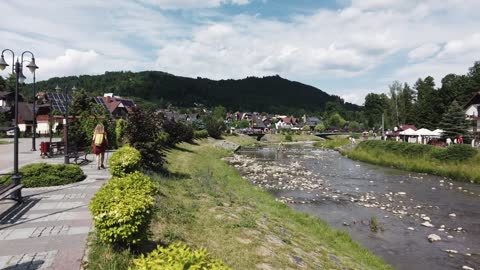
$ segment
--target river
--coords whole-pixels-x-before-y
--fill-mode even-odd
[[[253,184],[259,186],[273,194],[277,199],[286,203],[296,210],[317,216],[334,227],[348,232],[352,238],[358,241],[397,269],[415,270],[420,269],[461,269],[465,266],[480,270],[480,185],[452,181],[445,178],[387,168],[351,160],[334,151],[316,149],[308,145],[293,145],[291,146],[266,146],[242,150],[226,160],[241,172],[243,176]],[[427,237],[433,234],[440,236],[440,241],[430,242]],[[373,233],[372,228],[379,229]]]

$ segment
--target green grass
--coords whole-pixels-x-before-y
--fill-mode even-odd
[[[85,269],[91,269],[95,270],[99,269],[104,270],[113,270],[128,269],[131,263],[133,256],[128,249],[123,251],[115,250],[110,246],[106,244],[101,243],[96,237],[94,233],[91,233],[88,238],[88,262],[84,266]]]
[[[241,146],[252,146],[258,144],[258,142],[256,139],[256,137],[249,136],[247,135],[240,134],[236,135],[223,135],[223,139],[227,140],[227,141],[235,143]]]
[[[185,144],[180,145],[181,150],[174,150],[168,153],[168,169],[172,174],[172,178],[165,178],[157,175],[152,177],[160,182],[160,193],[157,214],[152,224],[153,241],[168,244],[181,241],[195,248],[204,247],[216,258],[221,259],[233,269],[256,269],[259,264],[269,265],[273,269],[300,268],[291,257],[296,256],[302,258],[302,265],[307,269],[318,269],[321,264],[321,269],[392,269],[387,264],[351,239],[346,233],[331,228],[324,222],[312,216],[296,212],[286,205],[276,201],[274,197],[249,184],[238,172],[220,159],[230,154],[226,151],[215,148],[206,140],[201,140],[197,145]],[[338,260],[332,259],[334,255]]]
[[[396,168],[416,172],[425,173],[447,177],[455,180],[476,183],[480,183],[480,154],[477,153],[474,157],[462,162],[454,162],[440,161],[432,158],[427,155],[408,155],[402,154],[384,149],[377,149],[371,145],[368,147],[362,147],[361,143],[356,148],[349,150],[343,150],[342,153],[350,158],[374,164]]]
[[[12,142],[1,140],[0,141],[0,145],[6,144],[10,144]]]
[[[262,137],[262,142],[272,143],[289,142],[286,138],[286,134],[282,134],[280,133],[278,134],[266,134],[263,139]],[[293,143],[294,142],[311,141],[318,141],[322,140],[321,138],[314,135],[302,134],[291,134]]]
[[[315,147],[332,149],[336,149],[343,146],[351,144],[351,142],[346,137],[342,136],[330,136],[329,139],[323,141],[315,142],[314,145]]]
[[[152,220],[150,242],[165,245],[182,242],[194,249],[204,247],[215,258],[224,261],[226,265],[234,269],[256,269],[260,266],[273,269],[393,269],[380,259],[351,239],[346,233],[331,228],[324,222],[317,218],[294,211],[286,205],[277,201],[269,194],[253,186],[240,176],[238,172],[220,159],[229,155],[228,151],[213,147],[212,139],[204,139],[192,144],[183,143],[167,154],[169,177],[154,174],[150,176],[160,184],[154,220]],[[116,250],[99,242],[93,233],[89,239],[89,252],[87,269],[127,269],[140,251]],[[301,258],[301,263],[297,264],[293,256]],[[151,248],[141,246],[140,250]]]

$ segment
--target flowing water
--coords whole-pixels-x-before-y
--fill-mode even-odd
[[[397,269],[461,269],[465,265],[480,270],[480,185],[456,182],[445,178],[381,167],[351,160],[334,151],[314,149],[310,146],[297,146],[279,148],[274,146],[243,150],[227,160],[254,184],[266,189],[279,199],[298,211],[312,214],[319,217],[334,227],[348,232],[351,236]],[[432,243],[426,238],[432,234],[438,235],[442,240]],[[375,220],[379,223],[377,232],[372,231]],[[434,227],[427,227],[420,224],[429,222]]]

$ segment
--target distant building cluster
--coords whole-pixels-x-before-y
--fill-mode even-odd
[[[72,105],[73,98],[70,94],[42,92],[37,92],[36,99],[35,114],[33,112],[33,103],[23,102],[18,102],[18,120],[20,132],[32,133],[33,127],[34,114],[36,118],[36,132],[39,134],[48,134],[51,123],[53,131],[61,129],[65,121],[65,114],[67,105]],[[116,119],[121,118],[125,118],[129,112],[133,111],[136,107],[135,102],[131,99],[116,96],[112,93],[107,93],[102,96],[92,98],[91,102],[96,104],[103,108],[110,117]],[[13,104],[14,92],[0,92],[0,112],[6,112],[12,109],[10,104]],[[69,116],[70,119],[76,116]]]

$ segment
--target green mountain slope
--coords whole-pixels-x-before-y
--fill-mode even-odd
[[[279,113],[284,112],[289,113],[303,109],[308,112],[323,111],[327,102],[337,102],[346,110],[353,111],[360,110],[359,106],[345,102],[337,96],[330,95],[314,87],[282,78],[278,76],[270,76],[261,78],[251,77],[239,80],[213,80],[202,78],[190,78],[177,76],[157,71],[146,71],[137,73],[131,72],[107,72],[102,75],[83,75],[78,77],[74,76],[59,78],[54,78],[36,83],[39,91],[52,91],[57,84],[61,87],[74,85],[78,88],[82,88],[93,94],[101,94],[109,92],[122,96],[134,97],[159,104],[167,102],[179,107],[192,107],[196,102],[209,106],[223,105],[230,110],[253,111]]]

